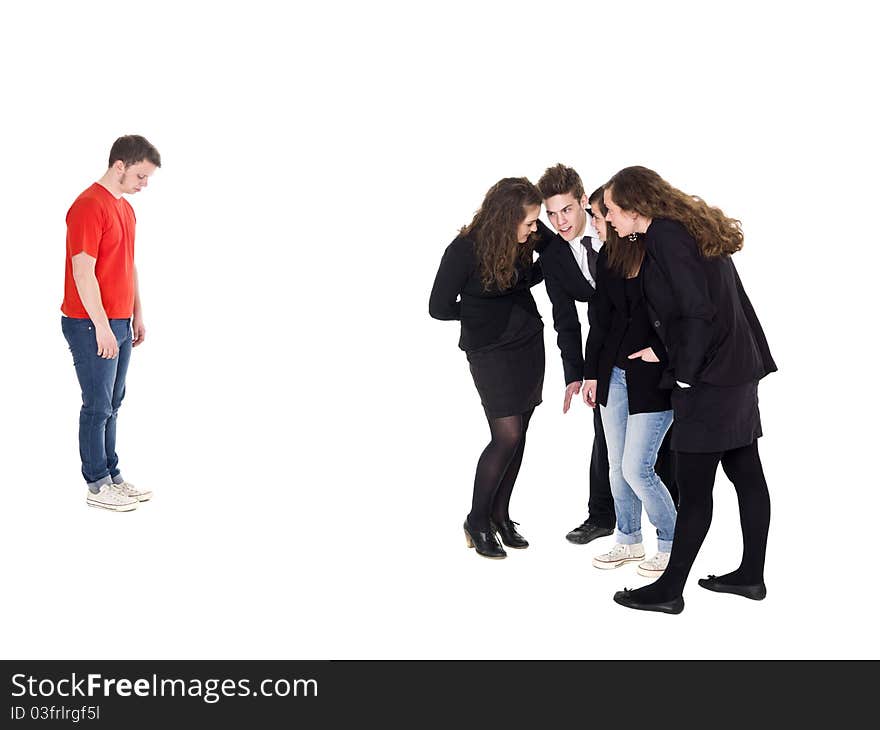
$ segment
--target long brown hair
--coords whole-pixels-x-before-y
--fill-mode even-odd
[[[461,229],[460,233],[474,241],[476,253],[480,266],[481,281],[485,290],[495,287],[501,291],[515,284],[517,263],[524,267],[531,262],[536,238],[532,235],[524,245],[517,242],[517,228],[524,220],[527,206],[541,205],[542,199],[540,192],[526,177],[518,178],[504,178],[490,188],[472,221]]]
[[[609,269],[621,276],[627,278],[637,275],[644,258],[645,250],[643,237],[639,236],[635,242],[620,238],[615,230],[610,224],[606,224],[606,239],[604,246],[608,252],[608,263]],[[600,187],[591,194],[589,201],[591,206],[598,207],[603,217],[607,217],[608,210],[604,202],[604,187]]]
[[[710,206],[699,197],[688,195],[670,185],[654,171],[641,166],[626,167],[614,175],[605,186],[606,190],[610,190],[613,201],[624,210],[633,211],[649,218],[666,218],[680,222],[695,239],[701,251],[706,258],[733,254],[744,246],[740,221],[726,216],[719,208]]]

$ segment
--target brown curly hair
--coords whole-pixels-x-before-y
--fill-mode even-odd
[[[606,225],[606,239],[603,246],[607,251],[609,269],[623,277],[632,277],[638,274],[645,255],[644,236],[639,236],[635,242],[621,239],[611,224]],[[590,205],[598,208],[603,216],[607,218],[608,210],[604,202],[605,186],[601,186],[592,192],[589,198]]]
[[[490,188],[471,223],[461,228],[460,233],[474,241],[477,258],[479,262],[482,286],[488,291],[494,287],[501,291],[515,285],[517,262],[523,267],[530,265],[537,237],[532,234],[524,245],[517,242],[517,228],[524,221],[527,206],[541,206],[542,200],[540,192],[526,177],[518,178],[504,178]]]
[[[672,186],[653,170],[640,166],[626,167],[614,175],[604,187],[610,192],[614,202],[624,210],[633,211],[649,218],[665,218],[680,222],[695,239],[702,254],[708,258],[733,254],[743,247],[743,235],[740,221],[726,216],[719,208],[710,206],[699,197],[688,195]]]

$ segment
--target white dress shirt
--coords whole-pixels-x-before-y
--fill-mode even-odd
[[[589,244],[592,245],[593,250],[597,252],[601,249],[602,243],[598,236],[598,233],[592,225],[590,217],[588,213],[584,231],[581,236],[576,237],[567,243],[568,244],[577,263],[584,276],[593,287],[597,285],[589,270],[587,252],[585,246],[581,243],[581,239],[585,237],[589,237]]]

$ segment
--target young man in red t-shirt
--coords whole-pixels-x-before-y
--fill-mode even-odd
[[[144,341],[145,333],[134,256],[135,218],[133,209],[123,195],[136,193],[147,186],[148,179],[161,164],[157,149],[140,135],[129,135],[117,139],[111,148],[107,172],[75,200],[67,215],[67,248],[62,330],[69,344],[82,393],[79,433],[82,473],[88,485],[87,505],[115,511],[130,511],[153,496],[151,491],[136,488],[121,477],[116,451],[116,422],[118,410],[125,393],[125,379],[132,349]]]

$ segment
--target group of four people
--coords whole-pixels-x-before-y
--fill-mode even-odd
[[[739,222],[665,182],[656,172],[643,167],[624,168],[587,198],[579,175],[567,166],[550,167],[535,186],[524,178],[504,178],[491,188],[473,219],[445,251],[431,293],[429,309],[433,318],[462,321],[460,341],[490,426],[491,439],[477,461],[472,506],[463,526],[467,543],[484,557],[505,558],[504,547],[523,548],[529,546],[509,516],[509,503],[522,460],[530,417],[542,398],[544,370],[543,323],[529,288],[544,280],[551,303],[566,383],[563,412],[577,394],[595,411],[588,519],[566,537],[579,545],[617,531],[615,548],[592,559],[602,570],[638,561],[638,573],[658,580],[640,589],[616,592],[614,601],[631,608],[679,614],[686,579],[711,522],[713,480],[719,462],[735,487],[739,502],[744,548],[741,566],[729,574],[700,580],[701,587],[761,600],[766,593],[763,574],[770,510],[769,496],[756,446],[761,429],[757,397],[757,381],[776,369],[763,332],[730,258],[744,243]],[[646,561],[641,532],[642,506],[657,531],[658,553]],[[584,347],[575,301],[589,302],[589,333]],[[542,202],[556,235],[539,221]]]

